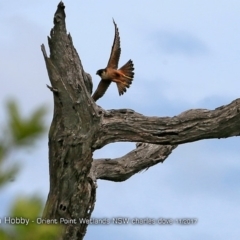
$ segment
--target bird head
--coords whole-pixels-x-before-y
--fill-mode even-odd
[[[96,73],[97,76],[98,74],[101,78],[102,75],[105,71],[105,69],[99,69]]]

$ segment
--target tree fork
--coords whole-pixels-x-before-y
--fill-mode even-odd
[[[72,240],[83,239],[87,228],[87,224],[79,224],[79,219],[89,219],[94,208],[96,197],[96,179],[101,179],[113,181],[124,181],[141,171],[164,161],[179,144],[213,138],[225,138],[240,135],[240,99],[236,99],[231,103],[213,110],[201,109],[189,110],[173,117],[148,117],[128,109],[111,110],[107,111],[96,105],[91,96],[92,90],[92,83],[91,76],[85,72],[73,44],[71,36],[66,32],[64,5],[61,1],[54,16],[54,26],[50,33],[48,40],[51,55],[48,58],[44,45],[41,46],[51,84],[48,88],[52,91],[54,100],[54,112],[49,134],[49,155],[50,189],[43,216],[44,218],[61,220],[60,218],[76,220],[76,224],[65,224],[61,239]],[[100,159],[93,161],[92,157],[94,149],[100,149],[108,143],[119,142],[139,142],[134,150],[124,156],[114,159]]]

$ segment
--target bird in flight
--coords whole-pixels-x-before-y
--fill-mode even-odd
[[[133,69],[134,71],[134,66],[132,60],[130,60],[124,65],[119,69],[118,68],[118,64],[120,56],[121,51],[120,44],[120,39],[118,29],[116,24],[113,19],[113,21],[115,28],[115,35],[113,44],[109,60],[106,68],[102,69],[100,69],[95,73],[101,77],[101,80],[96,90],[92,96],[95,102],[104,95],[111,82],[116,82],[119,94],[120,95],[122,95],[127,89],[125,88],[129,88],[133,80],[134,74]]]

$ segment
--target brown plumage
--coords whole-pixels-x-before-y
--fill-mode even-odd
[[[115,35],[113,44],[112,49],[108,63],[106,68],[98,70],[96,74],[100,76],[101,80],[97,88],[92,97],[93,97],[94,101],[96,101],[104,95],[111,82],[116,82],[119,94],[120,95],[122,95],[127,89],[125,88],[129,88],[133,80],[134,74],[133,69],[134,71],[134,66],[132,60],[130,60],[124,65],[119,69],[117,69],[121,51],[120,44],[120,39],[118,29],[116,24],[113,19],[113,21],[115,28]]]

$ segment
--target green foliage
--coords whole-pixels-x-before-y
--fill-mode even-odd
[[[50,240],[58,239],[61,233],[61,226],[56,224],[39,224],[36,219],[41,219],[40,217],[43,205],[41,199],[34,197],[32,198],[19,198],[15,203],[12,208],[10,215],[14,222],[16,218],[23,221],[20,223],[10,225],[10,228],[5,231],[6,232],[2,231],[3,236],[1,239],[1,229],[0,232],[0,239],[13,240],[47,240],[52,239]]]
[[[39,213],[41,212],[42,208],[42,202],[39,198],[35,197],[29,198],[31,199],[26,199],[22,197],[19,197],[13,206],[11,210],[11,216],[16,217],[21,217],[31,219],[35,219],[33,218],[39,217]]]
[[[4,230],[0,228],[0,239],[3,240],[9,240],[8,236],[6,232],[5,230],[4,232]]]
[[[16,175],[19,170],[19,166],[7,166],[7,160],[11,153],[15,152],[17,148],[22,149],[33,145],[36,140],[44,133],[45,129],[43,122],[43,119],[46,113],[46,109],[43,107],[39,108],[31,114],[28,118],[24,118],[20,113],[18,105],[12,101],[8,101],[7,106],[8,124],[4,127],[2,127],[0,138],[0,188]],[[50,240],[58,239],[59,235],[61,232],[60,226],[55,224],[51,225],[41,224],[37,223],[36,219],[40,217],[43,207],[42,201],[39,198],[34,197],[30,198],[18,198],[12,207],[9,217],[12,219],[21,218],[29,220],[29,224],[14,224],[4,225],[5,217],[0,215],[0,240]]]
[[[4,183],[8,182],[9,181],[14,178],[14,177],[17,173],[19,169],[19,165],[6,168],[2,168],[1,166],[3,161],[0,160],[0,187],[4,185]]]
[[[10,130],[13,143],[17,146],[26,145],[31,145],[36,138],[44,132],[45,128],[43,122],[43,117],[44,117],[46,113],[46,109],[43,107],[38,108],[29,118],[25,119],[20,115],[19,109],[16,103],[17,102],[9,101],[7,105],[8,112],[9,118],[9,130]]]
[[[5,146],[3,142],[0,142],[0,189],[1,187],[6,182],[10,180],[17,172],[18,171],[18,167],[16,166],[14,166],[7,168],[4,166],[4,162],[6,155],[7,157],[8,150],[7,146]],[[1,236],[1,232],[0,235]]]
[[[23,147],[27,147],[32,146],[35,142],[45,131],[45,127],[43,121],[46,114],[46,107],[41,107],[32,113],[28,118],[24,118],[20,113],[17,103],[13,101],[9,101],[7,104],[7,110],[8,124],[2,127],[2,133],[0,137],[0,188],[6,182],[13,178],[19,170],[19,166],[15,166],[7,167],[5,163],[10,153],[16,151],[16,147],[20,148]]]

